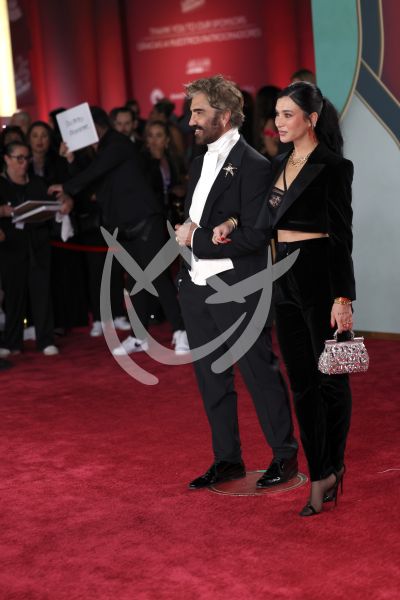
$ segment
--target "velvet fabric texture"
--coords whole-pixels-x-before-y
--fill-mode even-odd
[[[329,256],[329,238],[320,238],[298,242],[277,244],[277,261],[282,259],[296,250],[301,249],[293,268],[275,282],[275,311],[278,339],[289,377],[293,394],[295,408],[300,428],[301,439],[308,463],[311,481],[323,479],[343,467],[345,446],[350,423],[351,409],[351,394],[347,375],[324,375],[318,371],[318,359],[324,347],[324,340],[333,337],[333,331],[330,326],[331,302],[329,272],[326,267]]]
[[[321,480],[342,467],[351,411],[351,393],[346,376],[324,376],[317,370],[318,358],[323,349],[325,339],[331,338],[333,333],[330,327],[330,314],[334,297],[344,296],[355,300],[355,285],[352,258],[352,227],[351,186],[353,174],[353,164],[320,143],[315,148],[277,206],[270,206],[268,193],[256,226],[265,231],[271,226],[275,232],[283,230],[328,234],[328,237],[300,242],[277,243],[277,261],[300,248],[300,254],[291,270],[276,282],[275,299],[276,318],[279,341],[288,371],[303,445],[309,465],[311,481]],[[288,161],[289,152],[276,157],[272,165],[271,190]]]
[[[269,228],[295,231],[325,233],[329,234],[329,274],[332,299],[341,296],[356,299],[353,265],[351,256],[352,248],[352,209],[351,204],[352,196],[351,187],[353,175],[353,166],[351,162],[330,151],[327,147],[320,143],[311,154],[308,160],[288,189],[282,201],[276,209],[272,208],[268,201],[272,187],[283,170],[288,159],[289,153],[282,154],[275,158],[272,164],[272,183],[256,226],[265,229]]]

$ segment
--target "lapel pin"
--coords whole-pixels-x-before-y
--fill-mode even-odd
[[[225,178],[226,178],[228,174],[232,176],[233,177],[235,173],[234,173],[237,169],[238,168],[234,166],[230,163],[229,162],[227,166],[223,168],[223,171],[225,171]]]

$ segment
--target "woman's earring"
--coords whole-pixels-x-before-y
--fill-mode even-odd
[[[314,129],[315,129],[315,124],[311,119],[310,121],[310,127],[308,131],[308,134],[311,140],[314,142],[316,141],[316,137]]]

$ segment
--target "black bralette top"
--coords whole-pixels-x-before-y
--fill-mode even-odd
[[[282,202],[285,192],[285,191],[275,186],[274,186],[271,191],[269,196],[268,201],[269,206],[273,209],[277,209],[280,205]]]
[[[283,181],[284,189],[279,188],[275,186],[272,189],[269,196],[268,201],[269,206],[273,209],[277,209],[281,204],[284,198],[284,196],[287,190],[286,175],[285,170],[286,172],[286,165],[283,171]]]

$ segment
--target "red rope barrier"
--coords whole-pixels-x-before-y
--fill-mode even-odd
[[[73,251],[94,252],[107,252],[109,249],[115,252],[118,248],[99,246],[93,246],[80,244],[72,243],[57,241],[52,241],[51,244],[52,246],[69,250]]]

